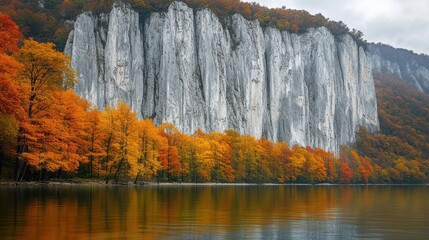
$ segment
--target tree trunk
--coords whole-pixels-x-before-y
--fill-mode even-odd
[[[23,162],[21,161],[22,162],[18,162],[18,157],[17,160],[17,164],[16,162],[17,166],[14,168],[16,168],[15,175],[15,181],[18,182],[20,178],[20,173],[22,168]],[[18,166],[19,164],[19,168]]]
[[[27,163],[25,159],[21,161],[20,162],[20,157],[28,148],[26,144],[27,140],[25,136],[23,136],[24,131],[21,127],[18,132],[17,151],[17,153],[15,161],[15,178],[18,183],[20,176],[23,162],[24,164],[25,162],[25,167],[23,175],[25,174],[25,171]]]
[[[105,183],[108,184],[111,172],[112,172],[113,164],[110,168],[108,174],[107,172],[106,181]]]
[[[42,180],[43,169],[41,169],[39,175],[39,182],[43,181]]]
[[[2,172],[3,162],[3,156],[4,158],[3,152],[4,151],[0,150],[0,178],[2,176]]]
[[[58,181],[60,181],[63,176],[66,172],[61,170],[60,171],[58,177]]]
[[[25,174],[27,167],[27,165],[29,164],[25,163],[23,172],[22,173],[20,180],[20,182],[22,182],[25,175]]]
[[[94,177],[93,176],[93,156],[91,156],[90,159],[90,178]]]
[[[15,160],[15,168],[14,173],[16,181],[20,180],[19,179],[19,175],[21,170],[22,165],[22,161],[19,160],[19,157],[23,152],[24,147],[22,143],[21,145],[21,141],[22,137],[20,136],[22,132],[22,130],[20,130],[18,134],[18,138],[17,153]]]
[[[137,184],[137,181],[140,174],[140,170],[136,176],[134,183],[135,184]]]
[[[118,167],[115,173],[115,182],[118,182],[118,174],[122,166],[124,160],[122,157],[119,163]]]
[[[18,156],[16,156],[14,166],[15,164],[14,169],[14,176],[17,182],[18,175],[19,165],[19,160]]]

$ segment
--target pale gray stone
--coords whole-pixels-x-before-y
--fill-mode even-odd
[[[257,21],[249,21],[240,15],[235,14],[228,19],[226,25],[222,25],[217,16],[207,9],[195,11],[181,2],[173,2],[166,13],[153,13],[142,22],[137,13],[126,4],[116,3],[109,15],[94,16],[90,13],[81,14],[75,22],[75,28],[70,34],[65,51],[72,59],[72,65],[79,73],[79,83],[75,88],[76,92],[99,108],[115,103],[119,99],[123,99],[143,118],[153,118],[156,124],[170,121],[185,133],[191,133],[199,128],[205,131],[223,131],[231,128],[243,134],[249,134],[258,138],[264,136],[271,140],[321,148],[338,153],[340,145],[355,141],[355,132],[360,124],[375,132],[379,129],[376,100],[370,61],[366,53],[348,34],[336,38],[325,28],[311,29],[306,33],[298,35],[272,28],[263,29]]]

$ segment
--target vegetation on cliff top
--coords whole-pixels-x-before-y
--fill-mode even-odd
[[[68,34],[73,27],[71,22],[76,19],[77,15],[85,11],[102,12],[109,12],[113,4],[116,0],[91,0],[87,1],[79,0],[52,0],[36,1],[14,0],[3,0],[0,4],[0,11],[9,15],[19,26],[25,37],[31,37],[40,42],[52,42],[56,44],[58,50],[63,50],[67,40]],[[310,28],[315,28],[323,26],[327,27],[335,36],[339,36],[343,34],[350,34],[359,45],[367,48],[367,43],[363,38],[363,33],[355,29],[350,30],[347,25],[340,21],[338,22],[327,19],[322,14],[312,15],[304,10],[298,10],[288,9],[285,7],[273,9],[268,8],[255,3],[242,2],[239,0],[180,0],[186,3],[191,7],[196,9],[209,8],[225,23],[227,18],[233,14],[237,13],[242,15],[249,20],[253,20],[257,19],[263,27],[274,27],[296,33],[301,33],[305,32]],[[174,0],[121,0],[130,4],[146,18],[150,13],[155,12],[165,11]]]

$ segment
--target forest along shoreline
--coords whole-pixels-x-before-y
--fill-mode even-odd
[[[375,82],[379,105],[379,115],[382,126],[380,134],[374,135],[361,127],[356,134],[356,143],[340,147],[339,152],[330,152],[323,149],[270,141],[263,137],[259,139],[233,130],[206,133],[200,129],[191,134],[183,133],[172,123],[155,124],[152,119],[140,119],[135,111],[123,100],[99,110],[73,91],[78,73],[71,68],[70,58],[57,51],[52,43],[41,43],[30,38],[25,40],[10,16],[0,13],[0,26],[5,26],[5,31],[0,31],[0,39],[9,39],[4,43],[0,43],[0,68],[8,71],[0,71],[0,177],[15,182],[35,181],[40,182],[57,180],[82,182],[101,179],[115,183],[132,181],[136,183],[144,182],[237,183],[341,183],[345,184],[392,183],[420,184],[429,182],[429,150],[428,146],[429,110],[426,106],[429,101],[429,96],[408,87],[400,81],[379,78]]]

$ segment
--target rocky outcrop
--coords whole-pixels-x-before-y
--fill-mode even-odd
[[[264,136],[275,141],[286,141],[291,144],[308,145],[338,152],[339,145],[354,142],[357,127],[362,125],[375,132],[379,127],[375,95],[370,62],[365,51],[348,35],[335,38],[326,28],[310,29],[307,33],[298,35],[272,28],[263,29],[257,21],[250,21],[239,15],[231,16],[226,25],[222,25],[216,15],[207,9],[196,11],[179,2],[173,2],[166,13],[153,13],[144,20],[126,4],[116,3],[109,15],[94,15],[90,13],[81,14],[76,21],[65,50],[72,58],[72,65],[79,73],[79,83],[76,87],[76,92],[100,108],[114,103],[119,99],[125,99],[142,118],[153,118],[156,124],[167,121],[172,122],[182,131],[190,133],[199,128],[206,131],[222,131],[233,128],[243,134],[250,134],[256,137]]]
[[[402,79],[422,92],[429,93],[429,56],[420,54],[420,55],[408,50],[402,49],[397,49],[387,45],[381,44],[370,44],[370,55],[372,60],[374,72],[377,72],[383,74],[387,74],[399,79]]]

